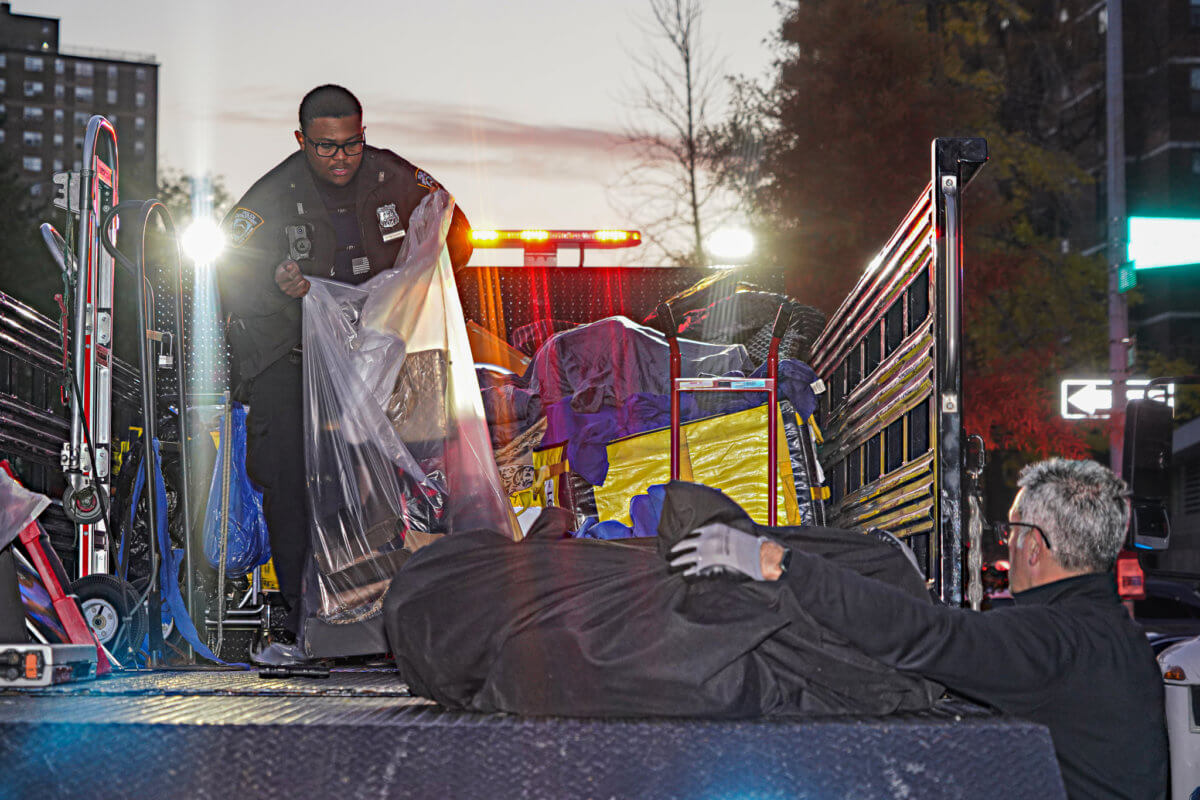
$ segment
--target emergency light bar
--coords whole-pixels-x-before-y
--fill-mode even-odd
[[[581,267],[586,249],[612,249],[634,247],[641,244],[641,235],[639,231],[607,229],[595,230],[577,230],[509,229],[505,230],[472,230],[470,236],[471,242],[475,248],[522,248],[525,253],[525,266],[557,266],[557,251],[560,246],[579,247]]]

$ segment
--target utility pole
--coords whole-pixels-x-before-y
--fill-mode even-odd
[[[1112,386],[1110,448],[1112,469],[1120,475],[1122,464],[1126,390],[1129,350],[1128,311],[1125,295],[1119,289],[1119,270],[1127,260],[1126,227],[1123,48],[1122,0],[1107,0],[1106,65],[1107,152],[1108,292],[1109,318],[1109,363]]]

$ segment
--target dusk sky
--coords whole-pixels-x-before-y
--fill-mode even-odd
[[[158,165],[221,175],[235,197],[294,148],[295,109],[305,90],[324,82],[342,83],[363,100],[368,142],[390,148],[429,171],[452,191],[475,227],[599,228],[636,226],[610,202],[628,162],[620,133],[638,119],[633,102],[640,78],[630,54],[646,50],[649,19],[648,0],[442,0],[430,3],[366,0],[322,3],[269,0],[210,0],[203,2],[42,0],[13,3],[13,12],[59,17],[62,48],[99,47],[153,54],[160,63]],[[766,74],[773,57],[765,41],[774,35],[780,15],[772,0],[705,0],[703,40],[727,73],[756,77]],[[505,263],[492,252],[488,263]]]

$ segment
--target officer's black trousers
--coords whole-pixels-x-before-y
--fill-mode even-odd
[[[249,409],[247,424],[247,472],[263,492],[265,514],[275,568],[281,592],[290,610],[284,627],[298,634],[302,610],[301,586],[304,567],[311,549],[308,520],[304,447],[303,390],[301,359],[298,355],[292,354],[281,358],[252,379],[245,390]]]

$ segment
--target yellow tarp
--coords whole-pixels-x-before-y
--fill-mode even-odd
[[[745,509],[755,521],[765,525],[767,518],[767,429],[766,410],[764,406],[684,424],[681,429],[681,478],[719,489]],[[616,520],[630,526],[629,501],[634,495],[644,493],[650,485],[668,482],[670,474],[670,430],[662,429],[610,442],[607,447],[609,471],[604,485],[594,490],[599,520]],[[800,519],[786,439],[781,419],[777,431],[777,525],[798,525]],[[540,465],[535,452],[535,466],[550,468],[550,463],[544,456]]]

